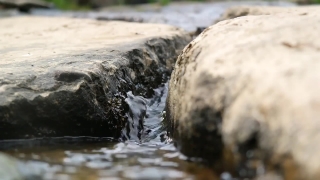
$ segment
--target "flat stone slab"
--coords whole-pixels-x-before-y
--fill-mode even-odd
[[[221,164],[230,164],[239,168],[248,168],[239,171],[239,179],[246,178],[250,179],[262,174],[271,167],[285,179],[319,179],[320,165],[320,83],[320,11],[319,7],[309,9],[306,14],[306,9],[291,9],[293,13],[284,8],[282,13],[277,13],[266,15],[246,16],[220,22],[208,28],[187,46],[179,57],[177,61],[170,81],[166,115],[171,137],[175,139],[182,152],[190,156],[201,157],[213,161],[229,157],[228,162],[224,160]],[[232,161],[237,159],[241,164],[236,164]],[[231,159],[230,154],[237,158]],[[264,168],[263,172],[258,170]],[[229,156],[225,156],[228,151]]]
[[[0,67],[0,139],[30,138],[35,137],[64,136],[102,136],[119,137],[127,118],[128,106],[125,102],[126,94],[129,90],[135,95],[150,97],[153,93],[153,89],[165,82],[170,73],[174,62],[181,49],[190,41],[190,37],[183,31],[174,27],[163,25],[116,22],[106,22],[91,20],[60,18],[30,17],[0,18],[0,50],[1,54]]]

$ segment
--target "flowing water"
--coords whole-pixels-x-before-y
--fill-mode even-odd
[[[48,180],[107,180],[130,179],[146,180],[157,179],[220,179],[218,175],[208,168],[190,160],[182,154],[178,152],[162,127],[162,116],[168,89],[167,84],[155,90],[155,96],[149,100],[142,97],[133,95],[130,91],[126,100],[130,108],[128,125],[123,132],[123,139],[129,139],[125,141],[120,141],[108,138],[80,137],[70,137],[43,139],[26,140],[8,141],[0,143],[0,147],[5,152],[21,160],[26,167],[23,171],[27,174],[38,174],[39,179]],[[36,179],[35,177],[30,179]]]
[[[233,179],[229,173],[217,174],[212,170],[196,162],[192,161],[180,153],[174,146],[170,138],[167,137],[165,131],[162,126],[162,117],[168,89],[167,84],[155,90],[154,98],[148,99],[134,95],[130,92],[128,92],[126,101],[130,108],[128,115],[128,123],[126,127],[123,131],[123,136],[120,141],[109,138],[81,137],[67,137],[26,140],[6,141],[0,142],[0,150],[17,158],[21,161],[21,165],[20,172],[26,176],[35,175],[38,177],[31,176],[30,180],[107,180],[130,179],[144,180],[187,179],[218,179],[229,180]],[[162,7],[158,10],[148,10],[149,6],[144,9],[121,9],[113,11],[109,9],[98,12],[66,12],[42,10],[31,11],[31,15],[52,16],[62,16],[84,18],[90,18],[104,20],[121,20],[142,22],[163,23],[180,27],[188,31],[193,31],[198,27],[206,27],[210,25],[229,7],[242,4],[261,5],[292,6],[292,4],[285,2],[272,1],[272,2],[253,1],[251,2],[245,2],[209,3],[187,4],[183,5],[179,4]],[[0,17],[15,16],[22,14],[15,11],[10,11],[6,12],[0,12]]]

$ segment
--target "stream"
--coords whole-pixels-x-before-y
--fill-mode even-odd
[[[153,98],[149,99],[145,99],[139,96],[133,96],[130,91],[126,100],[130,107],[129,120],[129,126],[123,131],[125,141],[108,138],[82,137],[73,137],[53,138],[26,140],[2,141],[0,144],[0,149],[4,152],[20,159],[27,168],[23,170],[25,174],[33,174],[31,179],[48,180],[107,180],[130,179],[144,180],[157,179],[161,180],[170,179],[219,179],[220,175],[215,173],[210,169],[193,161],[177,151],[171,139],[167,137],[164,129],[162,128],[163,112],[168,89],[168,85],[166,84],[156,90]],[[223,173],[222,177],[230,177],[229,173]],[[143,131],[139,126],[143,120]]]
[[[164,180],[168,179],[205,180],[214,180],[218,179],[225,180],[236,180],[228,172],[216,173],[211,169],[199,163],[199,159],[188,158],[179,152],[175,147],[171,139],[166,136],[166,132],[162,125],[166,98],[168,91],[168,82],[155,90],[155,94],[152,98],[148,99],[139,96],[135,96],[130,92],[128,92],[126,102],[130,108],[128,115],[128,123],[126,127],[123,131],[123,135],[121,139],[89,137],[66,137],[31,139],[32,140],[9,140],[0,142],[0,151],[10,155],[18,159],[21,166],[20,170],[25,180],[124,180],[128,179],[145,180]],[[34,10],[28,15],[43,16],[56,16],[97,19],[100,20],[115,20],[156,23],[162,23],[177,26],[187,31],[192,32],[199,28],[210,26],[229,6],[242,5],[249,3],[232,2],[211,4],[207,3],[197,3],[181,5],[177,4],[159,8],[151,6],[122,9],[108,9],[95,12],[63,12],[56,10]],[[293,4],[279,1],[264,2],[258,1],[252,1],[248,4],[255,5],[293,6]],[[16,16],[25,15],[14,10],[0,12],[0,17]]]

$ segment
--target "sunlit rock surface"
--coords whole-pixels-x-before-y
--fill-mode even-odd
[[[224,157],[225,153],[224,148],[228,148],[235,154],[245,158],[256,158],[264,160],[263,164],[276,165],[278,172],[286,179],[318,179],[320,167],[320,131],[320,83],[320,36],[320,8],[310,8],[307,13],[290,13],[287,9],[283,9],[283,13],[278,13],[267,15],[239,17],[235,19],[222,21],[208,28],[185,48],[177,61],[170,81],[166,115],[170,129],[170,133],[175,139],[182,152],[190,156],[196,156],[214,160]],[[255,160],[252,164],[257,167],[252,173],[248,171],[240,171],[239,175],[243,177],[254,177],[254,174],[262,174],[272,166],[260,166]],[[297,9],[292,12],[301,11]]]
[[[125,101],[126,93],[131,90],[133,94],[150,97],[154,94],[153,89],[166,82],[176,58],[184,46],[190,41],[190,37],[183,31],[174,27],[163,25],[114,22],[104,22],[91,20],[60,18],[30,17],[5,18],[0,20],[0,50],[1,54],[0,65],[0,139],[25,138],[55,136],[102,136],[119,137],[122,129],[127,121],[127,114],[129,107]]]

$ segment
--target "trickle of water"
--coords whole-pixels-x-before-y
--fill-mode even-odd
[[[159,142],[157,143],[163,142],[170,139],[166,138],[166,133],[162,126],[163,115],[163,111],[165,107],[165,103],[168,91],[168,82],[165,85],[154,90],[154,96],[150,99],[146,99],[140,96],[134,96],[131,91],[127,93],[126,103],[128,104],[130,109],[128,115],[128,122],[125,129],[123,131],[123,135],[125,140],[133,140],[136,142],[152,143]]]
[[[135,179],[139,180],[190,179],[220,179],[218,175],[208,168],[190,161],[183,155],[177,151],[170,139],[166,137],[166,132],[162,126],[162,115],[168,90],[168,83],[156,89],[154,97],[150,99],[146,99],[140,96],[134,96],[130,91],[126,100],[130,108],[127,127],[123,131],[124,138],[129,140],[122,142],[115,142],[115,140],[109,138],[75,137],[48,139],[41,139],[30,141],[7,143],[5,152],[13,156],[18,158],[25,164],[33,169],[27,169],[28,172],[36,170],[41,176],[42,180],[104,180]],[[20,146],[23,144],[29,144],[29,146]],[[18,143],[19,146],[15,147]]]
[[[128,140],[134,140],[138,142],[141,140],[141,134],[143,130],[143,124],[144,118],[146,114],[147,107],[146,103],[147,103],[146,99],[140,96],[134,96],[131,91],[127,93],[127,97],[125,101],[129,106],[128,121],[126,127],[123,131],[122,134],[123,134],[123,138],[121,139]]]
[[[148,106],[144,123],[145,132],[143,138],[143,142],[158,143],[167,141],[171,141],[166,136],[166,132],[162,125],[163,118],[163,114],[165,106],[166,99],[168,92],[168,84],[167,82],[164,86],[154,90],[155,94],[153,98],[148,101]]]

